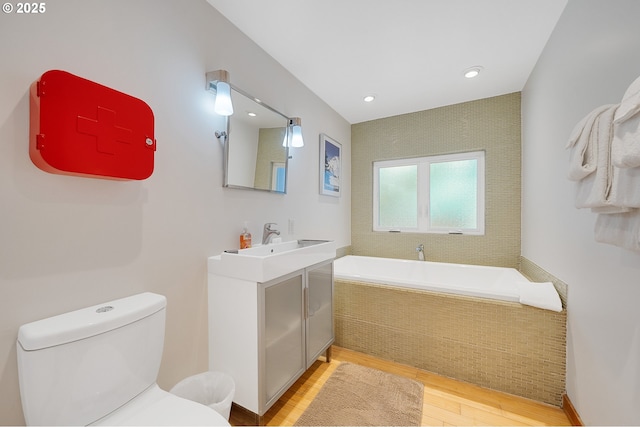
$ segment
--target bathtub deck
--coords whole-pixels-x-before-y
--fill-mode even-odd
[[[360,353],[334,346],[331,363],[316,362],[281,398],[262,418],[267,425],[291,426],[304,411],[340,362],[350,362],[418,380],[425,385],[422,424],[426,426],[465,425],[571,425],[567,417],[560,408],[443,377],[420,369],[380,359]],[[230,422],[234,425],[244,425],[252,423],[243,419],[238,413],[232,411]]]

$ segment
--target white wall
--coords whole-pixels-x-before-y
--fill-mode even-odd
[[[598,105],[619,102],[629,84],[640,75],[640,2],[633,0],[570,0],[561,18],[523,92],[523,176],[522,255],[539,265],[568,284],[567,393],[586,425],[640,425],[640,254],[595,242],[593,232],[596,215],[573,207],[575,184],[567,180],[568,153],[564,148],[569,134],[576,123]]]
[[[262,51],[203,0],[94,0],[61,0],[46,3],[47,11],[41,15],[0,14],[0,263],[0,424],[23,424],[19,393],[15,342],[20,324],[147,290],[168,296],[167,333],[159,384],[167,389],[183,377],[207,369],[206,257],[237,246],[243,221],[248,220],[255,239],[259,241],[263,222],[278,222],[285,238],[325,238],[337,240],[338,246],[350,245],[350,125]],[[145,100],[154,111],[157,146],[154,174],[143,182],[123,182],[48,174],[36,168],[28,157],[28,88],[43,72],[59,68]],[[222,188],[222,148],[214,136],[208,94],[204,91],[206,70],[227,69],[234,84],[288,115],[302,117],[306,147],[294,151],[287,196]],[[343,143],[344,193],[341,199],[319,196],[318,135],[323,131]],[[287,219],[295,219],[295,233],[287,235]]]

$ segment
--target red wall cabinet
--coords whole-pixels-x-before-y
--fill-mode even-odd
[[[156,144],[154,136],[154,117],[151,108],[142,100],[63,71],[52,70],[44,73],[30,88],[30,142],[29,151],[32,162],[40,169],[52,173],[99,178],[144,180],[153,173]]]

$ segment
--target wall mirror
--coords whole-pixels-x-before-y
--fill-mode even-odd
[[[231,92],[234,108],[234,114],[226,118],[226,136],[222,136],[222,130],[216,131],[216,135],[224,144],[224,186],[234,188],[245,188],[282,193],[286,193],[287,180],[288,148],[282,145],[287,131],[289,121],[288,117],[235,87],[231,86]]]

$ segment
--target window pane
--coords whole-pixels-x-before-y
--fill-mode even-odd
[[[285,192],[285,183],[286,169],[283,167],[277,167],[276,170],[276,180],[275,191],[284,192]]]
[[[478,163],[476,159],[465,160],[434,163],[430,164],[430,226],[435,228],[472,229],[477,229],[477,176]]]
[[[417,228],[417,165],[409,165],[407,166],[386,167],[379,169],[379,226],[393,228]]]

